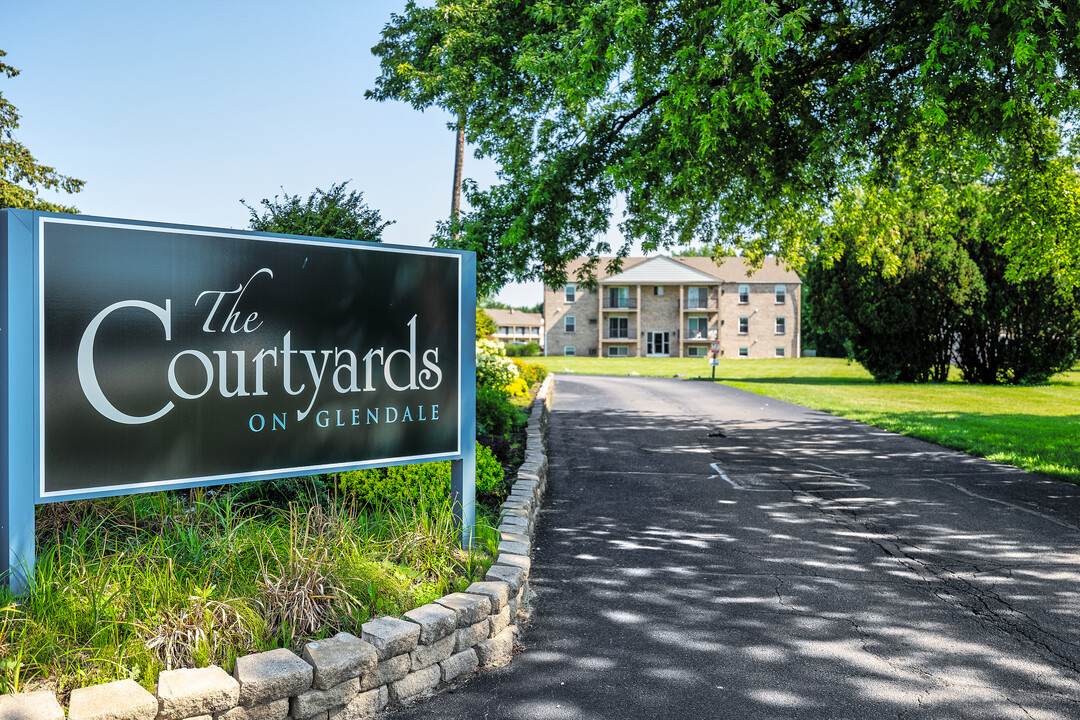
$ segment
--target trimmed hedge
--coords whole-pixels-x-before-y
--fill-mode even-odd
[[[339,486],[342,491],[354,494],[362,504],[371,505],[387,504],[405,506],[423,505],[429,507],[440,505],[449,500],[451,477],[450,462],[443,461],[345,472],[339,474]],[[502,466],[487,447],[476,442],[477,467],[476,478],[476,495],[481,496],[493,493],[503,478]]]

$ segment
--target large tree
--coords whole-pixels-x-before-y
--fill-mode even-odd
[[[947,379],[960,324],[968,313],[968,305],[983,294],[982,279],[963,246],[955,236],[940,236],[914,218],[896,255],[899,261],[895,268],[886,268],[881,257],[861,262],[852,249],[834,262],[818,260],[807,267],[808,286],[814,290],[813,297],[807,296],[807,306],[812,307],[812,326],[822,334],[847,338],[851,344],[854,357],[880,382],[942,382]]]
[[[481,285],[489,289],[510,279],[541,278],[556,284],[563,280],[567,261],[579,255],[626,254],[637,239],[646,251],[692,240],[740,246],[750,257],[776,251],[796,260],[808,254],[789,229],[794,209],[827,206],[833,189],[853,175],[888,169],[910,127],[928,123],[936,137],[968,136],[977,150],[1022,136],[1038,117],[1069,118],[1080,104],[1080,4],[1072,0],[1009,2],[1002,0],[734,0],[437,0],[427,8],[410,1],[402,14],[392,16],[375,51],[383,67],[371,97],[404,100],[419,108],[439,105],[461,119],[477,154],[497,160],[500,180],[487,190],[466,182],[470,211],[439,228],[438,241],[478,251]],[[624,241],[612,249],[605,240],[615,200],[626,204],[620,227]]]
[[[60,174],[54,168],[41,164],[15,136],[15,132],[19,127],[19,115],[17,110],[0,92],[0,208],[15,208],[63,212],[78,212],[75,208],[46,201],[38,197],[41,190],[58,190],[69,194],[81,191],[84,181]],[[20,74],[18,70],[0,61],[0,76],[13,78]],[[0,58],[6,57],[6,53],[0,49]]]
[[[963,142],[942,148],[930,134],[917,133],[899,158],[889,182],[870,176],[843,188],[827,213],[808,218],[794,233],[815,234],[819,255],[807,270],[807,315],[817,330],[840,334],[851,341],[855,355],[879,381],[945,380],[951,363],[959,366],[965,380],[983,383],[1038,383],[1076,363],[1080,335],[1080,270],[1070,261],[1080,243],[1080,167],[1052,124],[1034,124],[1027,138],[980,159]]]

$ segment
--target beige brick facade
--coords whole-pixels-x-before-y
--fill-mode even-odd
[[[574,301],[567,301],[566,288],[554,289],[545,286],[544,309],[544,317],[546,333],[545,355],[559,355],[596,356],[598,352],[599,296],[596,291],[585,290],[571,283],[575,288]],[[574,318],[574,332],[566,332],[566,317]],[[565,348],[573,348],[573,352],[567,352]]]
[[[747,278],[746,265],[738,258],[726,259],[721,266],[706,258],[627,258],[620,274],[598,277],[599,286],[590,292],[573,283],[573,302],[567,302],[566,288],[545,288],[544,306],[547,337],[545,348],[546,355],[707,357],[714,342],[719,343],[721,358],[799,357],[801,353],[799,330],[801,318],[801,282],[796,274],[770,262]],[[573,317],[573,332],[567,332],[566,317]],[[675,278],[679,284],[663,281]]]

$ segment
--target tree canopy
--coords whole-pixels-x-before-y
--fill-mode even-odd
[[[84,181],[60,174],[54,168],[42,164],[36,160],[27,147],[17,140],[15,132],[19,127],[19,115],[17,110],[0,92],[0,208],[14,208],[63,212],[78,212],[74,207],[60,205],[43,200],[37,194],[43,190],[58,190],[69,194],[79,192],[84,185]],[[0,61],[0,76],[14,78],[20,73],[17,69]],[[0,49],[0,58],[6,57],[6,53]]]
[[[635,240],[647,251],[693,241],[739,248],[751,258],[777,252],[796,263],[808,255],[805,235],[787,232],[799,210],[829,207],[836,188],[869,171],[885,177],[914,127],[940,138],[963,138],[975,159],[1022,137],[1042,119],[1072,120],[1080,104],[1080,5],[1073,0],[867,0],[770,2],[763,0],[436,0],[430,7],[408,2],[402,15],[393,15],[374,49],[382,68],[370,97],[403,100],[420,109],[438,105],[460,118],[477,155],[491,157],[500,165],[498,181],[489,189],[466,183],[469,211],[439,227],[437,241],[478,251],[481,288],[497,287],[510,279],[540,278],[555,285],[565,280],[566,263],[576,256],[626,255]],[[624,240],[611,247],[605,238],[617,198],[626,206],[619,226]]]
[[[381,242],[382,231],[394,221],[383,221],[379,211],[371,208],[363,201],[363,193],[358,191],[345,192],[348,181],[331,185],[328,192],[318,188],[305,200],[298,195],[291,196],[283,191],[283,199],[261,199],[262,212],[241,200],[250,213],[249,228],[257,231],[373,242]]]
[[[1080,171],[1075,154],[1064,151],[1059,133],[1050,122],[1032,126],[1027,137],[990,155],[987,162],[972,166],[972,154],[964,147],[940,148],[934,137],[920,136],[897,160],[889,182],[869,176],[843,187],[828,212],[790,230],[817,237],[818,257],[807,267],[806,314],[816,330],[850,340],[854,355],[879,381],[944,381],[952,364],[958,366],[965,380],[982,383],[1034,383],[1072,366],[1080,355],[1080,270],[1075,265],[1080,238]]]

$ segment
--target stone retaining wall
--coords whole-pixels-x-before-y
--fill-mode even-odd
[[[130,679],[73,690],[67,714],[68,720],[354,720],[373,717],[379,711],[433,693],[479,670],[496,667],[510,662],[521,605],[527,593],[531,544],[548,472],[544,445],[553,380],[550,375],[537,394],[527,426],[526,457],[500,515],[498,556],[482,582],[405,613],[403,618],[382,617],[363,624],[360,638],[347,633],[306,644],[300,656],[284,648],[238,658],[232,676],[218,666],[160,672],[155,696]],[[0,696],[0,720],[64,720],[66,714],[53,693],[45,691]]]

